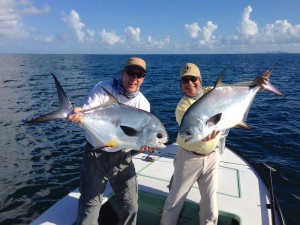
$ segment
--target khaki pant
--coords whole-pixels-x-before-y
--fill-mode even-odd
[[[200,225],[217,225],[218,215],[216,190],[217,188],[218,172],[218,168],[220,157],[218,149],[214,152],[207,156],[199,156],[180,148],[174,160],[174,171],[173,180],[171,185],[170,192],[165,203],[161,220],[160,225],[177,225],[179,215],[189,191],[194,183],[197,182],[198,184],[201,196],[200,204],[199,221]]]

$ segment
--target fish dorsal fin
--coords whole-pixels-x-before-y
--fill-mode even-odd
[[[94,107],[88,108],[89,109],[85,109],[81,111],[79,112],[81,113],[88,112],[96,109],[108,106],[114,104],[122,104],[120,103],[119,103],[117,99],[107,90],[103,87],[101,88],[105,91],[109,98],[109,100],[101,104]]]
[[[114,104],[118,103],[119,104],[118,100],[107,90],[103,87],[102,88],[106,93],[109,97],[109,98],[108,104],[111,105],[109,104]]]
[[[120,126],[124,133],[128,136],[137,136],[139,133],[140,132],[135,129],[131,127],[126,126],[122,126],[122,125]]]
[[[269,78],[275,67],[278,63],[279,61],[279,59],[278,59],[270,70],[265,74],[262,76]]]
[[[253,129],[249,126],[248,125],[246,122],[241,122],[235,126],[239,126],[246,129]]]
[[[223,113],[219,113],[213,116],[209,119],[207,120],[206,124],[207,126],[211,126],[215,125],[220,121],[222,114]]]
[[[215,88],[222,86],[222,82],[223,76],[226,70],[227,70],[227,65],[221,72],[219,75],[214,87]]]

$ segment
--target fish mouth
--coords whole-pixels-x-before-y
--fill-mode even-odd
[[[165,143],[167,142],[159,142],[158,145],[160,148],[166,148],[166,147]]]
[[[159,148],[166,148],[166,145],[162,143],[159,143]]]
[[[159,149],[160,148],[166,148],[166,145],[165,145],[168,141],[168,140],[166,137],[165,139],[158,142]]]
[[[193,138],[188,138],[183,141],[186,143],[187,143]]]

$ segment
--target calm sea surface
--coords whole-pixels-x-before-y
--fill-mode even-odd
[[[0,124],[1,128],[0,139],[0,225],[27,224],[60,199],[78,186],[84,139],[84,133],[82,129],[73,124],[66,121],[56,121],[30,126],[24,123],[25,120],[55,110],[58,104],[56,89],[50,73],[56,74],[74,106],[81,106],[91,88],[99,81],[118,77],[128,55],[0,55]],[[186,62],[196,63],[200,67],[204,82],[204,86],[212,86],[221,70],[228,65],[224,78],[224,82],[229,83],[251,80],[258,74],[272,67],[275,62],[279,60],[270,80],[287,96],[281,97],[268,92],[258,93],[250,110],[247,122],[254,130],[245,130],[241,128],[231,129],[227,142],[227,146],[234,150],[244,158],[256,169],[267,184],[267,172],[260,162],[264,161],[276,169],[273,179],[274,191],[280,203],[288,225],[296,225],[300,220],[300,181],[299,177],[300,163],[300,54],[269,55],[260,54],[254,55],[141,55],[148,63],[148,72],[141,90],[151,103],[151,111],[160,118],[168,130],[171,140],[175,141],[177,126],[175,121],[174,110],[182,95],[178,82],[180,65]]]

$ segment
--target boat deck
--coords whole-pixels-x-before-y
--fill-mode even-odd
[[[220,215],[229,215],[237,219],[243,225],[247,224],[251,225],[256,224],[271,224],[271,210],[266,207],[269,202],[267,195],[268,191],[265,186],[252,167],[231,150],[227,149],[222,155],[219,170],[219,179],[217,195],[218,197],[218,206]],[[173,159],[177,150],[177,146],[173,144],[153,158],[156,160],[152,163],[145,161],[145,154],[140,154],[135,157],[135,164],[138,175],[140,190],[150,191],[167,196],[168,190],[167,186],[172,175],[173,171]],[[197,183],[195,183],[192,188],[187,197],[187,199],[198,204],[201,198]],[[165,165],[169,163],[169,167]],[[160,184],[164,182],[164,186]]]
[[[271,210],[267,209],[268,199],[267,195],[268,191],[264,184],[250,165],[237,155],[227,148],[221,158],[221,162],[219,168],[219,179],[217,197],[218,195],[219,219],[219,224],[226,224],[226,218],[234,218],[235,224],[250,225],[264,225],[271,224]],[[159,150],[159,153],[151,156],[154,160],[153,162],[145,160],[148,154],[141,153],[134,156],[133,158],[138,178],[139,188],[139,192],[158,194],[154,196],[162,196],[163,201],[159,207],[161,212],[164,200],[168,193],[168,184],[173,172],[173,159],[178,149],[177,144],[172,144],[165,149]],[[43,224],[57,224],[66,225],[75,223],[77,212],[77,203],[80,195],[77,188],[53,206],[34,221],[30,225]],[[187,202],[196,206],[196,213],[198,210],[198,203],[200,199],[199,191],[196,182],[187,197]],[[113,196],[113,192],[110,186],[108,185],[105,192],[105,202]]]

